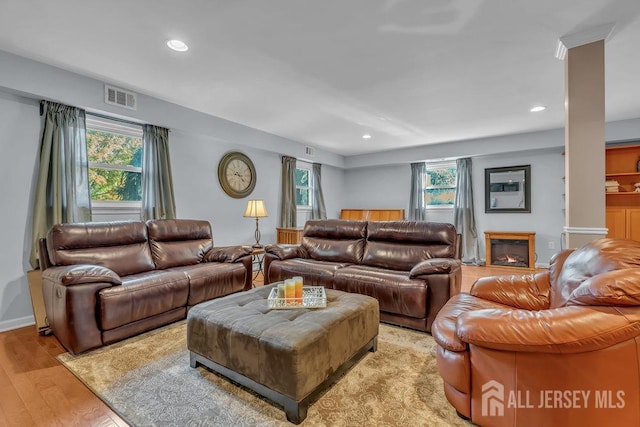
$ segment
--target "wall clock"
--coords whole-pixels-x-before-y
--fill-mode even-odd
[[[256,173],[254,165],[248,156],[240,152],[234,151],[225,154],[221,159],[218,166],[218,179],[223,190],[230,196],[234,198],[242,198],[248,196],[254,190],[256,183]]]

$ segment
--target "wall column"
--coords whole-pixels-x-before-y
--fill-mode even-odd
[[[604,187],[605,165],[605,92],[604,41],[605,35],[598,40],[572,47],[566,51],[565,66],[565,225],[564,230],[566,247],[575,248],[583,245],[594,239],[605,237],[607,233],[605,226],[605,191]],[[610,32],[611,28],[607,29],[606,34]]]

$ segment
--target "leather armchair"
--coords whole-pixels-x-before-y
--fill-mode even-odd
[[[640,243],[627,240],[599,239],[578,249],[560,252],[551,261],[549,270],[541,273],[481,278],[473,285],[470,292],[457,295],[447,302],[437,316],[431,332],[437,344],[437,365],[443,379],[446,397],[460,415],[482,426],[572,426],[639,425],[640,414]]]

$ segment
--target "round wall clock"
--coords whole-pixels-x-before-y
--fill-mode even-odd
[[[243,153],[234,151],[225,154],[221,159],[218,166],[218,179],[223,190],[230,196],[236,198],[242,198],[248,196],[253,190],[256,184],[256,172],[253,162]]]

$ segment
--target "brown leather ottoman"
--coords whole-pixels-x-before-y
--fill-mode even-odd
[[[187,346],[190,351],[191,368],[201,364],[254,391],[283,406],[288,420],[297,424],[305,419],[310,401],[360,359],[369,350],[376,351],[379,322],[379,310],[377,300],[368,296],[327,289],[327,308],[316,309],[273,310],[268,308],[267,299],[273,285],[231,295],[197,305],[189,311],[187,323]]]

